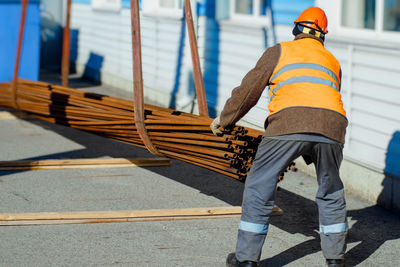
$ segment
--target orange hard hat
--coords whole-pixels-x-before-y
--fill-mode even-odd
[[[324,32],[325,34],[328,33],[327,27],[328,23],[327,18],[325,13],[321,8],[315,7],[309,7],[300,14],[298,18],[294,21],[294,24],[300,23],[301,24],[314,29],[320,31]]]

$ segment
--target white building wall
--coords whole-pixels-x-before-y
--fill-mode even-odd
[[[108,12],[93,10],[89,4],[74,3],[72,6],[71,29],[78,29],[78,50],[77,65],[78,73],[83,73],[91,52],[103,57],[103,61],[101,69],[101,81],[105,84],[133,92],[131,32],[130,9],[122,8],[120,12]],[[178,57],[179,43],[181,36],[181,20],[177,18],[142,15],[141,22],[143,77],[145,89],[145,97],[151,101],[167,107],[170,101],[170,97],[176,82],[176,68]],[[179,83],[187,84],[188,58],[184,56],[183,61],[182,72],[179,78]],[[183,90],[177,94],[180,94],[180,99],[187,102],[189,97],[187,91]],[[185,44],[183,55],[187,54],[187,49]]]
[[[385,168],[385,154],[392,136],[395,131],[400,129],[400,76],[398,75],[400,68],[397,63],[400,59],[400,50],[382,49],[375,47],[368,47],[361,44],[354,44],[335,41],[328,44],[328,48],[336,54],[341,63],[343,72],[343,83],[342,87],[343,101],[348,114],[349,123],[346,148],[345,153],[348,157],[364,163],[381,171]]]
[[[235,87],[239,86],[244,76],[254,67],[266,48],[266,37],[265,35],[266,25],[235,22],[227,20],[228,21],[220,21],[218,50],[219,54],[217,59],[210,60],[218,60],[218,64],[216,64],[216,70],[218,73],[218,92],[217,103],[211,103],[212,106],[216,106],[217,114],[221,112],[227,99],[231,96],[231,92]],[[266,89],[256,106],[252,108],[249,112],[239,123],[256,128],[263,129],[264,121],[268,114],[268,94]],[[274,40],[272,32],[267,32],[267,45],[271,46],[278,42],[292,40],[291,27],[281,25],[276,27],[276,40]],[[206,43],[206,18],[201,17],[199,21],[199,45],[200,55],[204,66],[204,62],[210,59],[205,57]],[[207,77],[205,77],[205,85],[207,90]]]
[[[394,132],[400,130],[400,77],[399,73],[400,67],[398,63],[400,59],[400,32],[392,38],[392,34],[367,31],[360,31],[343,28],[340,24],[341,9],[340,1],[317,1],[319,6],[326,10],[330,23],[327,46],[338,58],[343,68],[343,99],[349,114],[350,123],[346,153],[351,158],[361,161],[378,170],[382,171],[385,166],[385,153]]]
[[[344,153],[346,160],[343,165],[342,175],[347,188],[372,202],[376,201],[382,189],[383,173],[387,148],[394,132],[400,130],[400,77],[399,72],[400,52],[398,48],[400,44],[378,41],[370,36],[353,36],[339,27],[340,1],[317,1],[317,5],[321,6],[328,14],[330,32],[327,36],[326,46],[339,60],[343,69],[342,86],[343,101],[348,114],[349,124]],[[244,75],[253,67],[265,49],[265,36],[264,25],[235,23],[231,20],[222,20],[216,28],[210,26],[205,17],[200,17],[198,23],[198,44],[204,74],[206,90],[217,90],[215,98],[208,98],[209,106],[215,107],[217,115],[221,112],[225,102],[230,96],[232,89],[239,85]],[[132,71],[130,13],[129,9],[123,9],[118,13],[112,13],[93,11],[89,5],[74,3],[72,9],[72,28],[79,29],[78,46],[78,71],[82,72],[91,52],[104,57],[101,73],[102,83],[132,91]],[[144,14],[141,19],[142,33],[143,72],[146,98],[162,106],[168,106],[171,100],[171,94],[176,86],[176,81],[179,45],[181,38],[181,21],[179,16],[162,16],[155,14]],[[194,98],[191,77],[192,68],[187,36],[185,36],[181,73],[178,80],[177,109],[189,111]],[[245,117],[240,123],[258,128],[262,128],[267,112],[267,92],[264,92],[259,102]],[[292,40],[291,26],[278,25],[275,29],[277,38],[276,42]],[[218,43],[210,46],[206,43],[210,36],[208,31],[217,31]],[[268,46],[272,45],[273,38],[270,33]],[[216,64],[206,65],[214,60]],[[362,166],[362,171],[354,171]],[[218,74],[213,76],[213,70]]]

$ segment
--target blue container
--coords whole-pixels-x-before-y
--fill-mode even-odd
[[[20,21],[22,7],[19,0],[0,0],[0,82],[8,82],[12,80],[14,71],[17,46],[19,33]],[[40,0],[30,0],[27,10],[21,54],[19,70],[19,77],[32,80],[38,80],[39,76],[40,58]]]

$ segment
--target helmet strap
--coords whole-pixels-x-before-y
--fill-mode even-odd
[[[321,30],[322,31],[316,30],[314,29],[301,24],[300,24],[301,22],[297,23],[294,29],[293,30],[293,34],[296,35],[300,33],[302,33],[309,34],[322,39],[323,40],[325,40],[325,33]],[[320,26],[319,28],[317,24],[316,26],[320,29]]]

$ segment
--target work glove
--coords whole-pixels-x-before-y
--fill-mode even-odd
[[[220,118],[219,116],[215,118],[210,125],[211,131],[212,131],[214,135],[218,135],[222,134],[222,131],[218,129],[221,125],[220,124]]]

